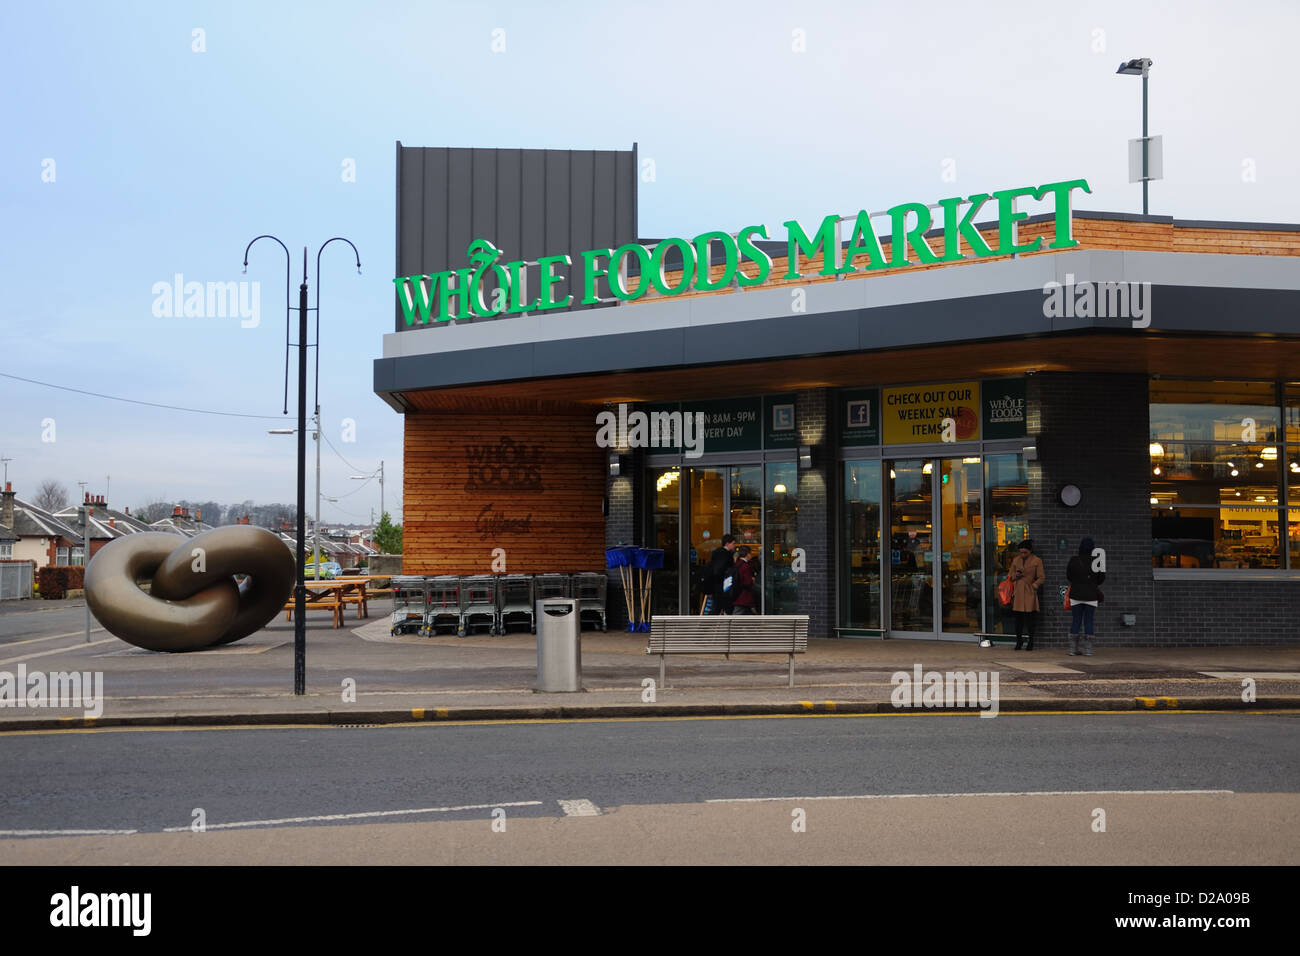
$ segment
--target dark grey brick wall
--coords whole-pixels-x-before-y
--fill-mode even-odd
[[[797,546],[803,549],[806,557],[806,570],[798,575],[798,614],[809,614],[809,637],[835,637],[834,581],[832,572],[834,539],[832,529],[837,452],[831,411],[833,407],[829,389],[819,389],[796,392],[795,418],[800,442],[817,446],[813,469],[798,472]]]
[[[646,545],[642,538],[645,475],[644,450],[622,450],[626,466],[625,472],[617,478],[611,478],[606,470],[606,492],[609,507],[605,522],[605,548],[623,545]],[[611,630],[624,630],[629,619],[619,571],[609,568],[606,603],[607,627]],[[617,411],[617,406],[606,406],[610,410]]]
[[[1038,461],[1029,463],[1029,527],[1037,552],[1044,562],[1047,581],[1042,591],[1037,642],[1047,645],[1065,644],[1070,619],[1059,598],[1058,587],[1066,585],[1065,568],[1083,536],[1091,536],[1106,553],[1105,601],[1097,613],[1098,643],[1139,645],[1156,643],[1150,525],[1148,377],[1142,375],[1041,373],[1028,378],[1028,430],[1037,437]],[[1079,506],[1070,509],[1059,501],[1059,489],[1066,484],[1077,484],[1083,496]],[[1120,620],[1123,613],[1137,614],[1137,626],[1125,628]]]
[[[1158,580],[1155,584],[1155,615],[1160,646],[1197,646],[1235,644],[1300,643],[1300,581],[1226,581]]]

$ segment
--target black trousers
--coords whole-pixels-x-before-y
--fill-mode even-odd
[[[1034,611],[1015,611],[1017,646],[1021,643],[1027,629],[1029,643],[1032,644],[1034,639],[1038,612]]]

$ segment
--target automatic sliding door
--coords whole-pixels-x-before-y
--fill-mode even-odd
[[[979,457],[940,459],[939,523],[941,548],[940,559],[942,588],[941,603],[941,632],[955,634],[973,634],[981,629],[982,585],[982,559],[981,536],[982,463]]]
[[[928,459],[895,460],[890,466],[886,485],[890,526],[890,630],[896,632],[934,632],[933,555],[933,465]]]

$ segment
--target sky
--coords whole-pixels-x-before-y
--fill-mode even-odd
[[[295,440],[267,430],[294,426],[296,378],[284,417],[284,252],[268,239],[257,243],[242,274],[245,245],[263,232],[278,236],[293,254],[294,305],[306,246],[314,305],[317,249],[329,237],[346,236],[359,249],[362,273],[342,242],[321,254],[320,402],[327,444],[322,449],[323,520],[365,524],[380,507],[378,482],[352,479],[385,466],[384,506],[400,521],[402,418],[372,392],[372,364],[394,319],[395,145],[623,149],[640,144],[639,233],[650,238],[800,219],[1077,178],[1092,184],[1075,208],[1140,213],[1141,186],[1127,182],[1127,140],[1141,134],[1141,79],[1114,74],[1121,60],[1150,56],[1150,133],[1164,136],[1164,179],[1151,185],[1151,213],[1181,218],[1300,223],[1300,131],[1293,99],[1300,3],[950,3],[800,2],[518,2],[39,3],[6,5],[0,16],[0,281],[0,374],[169,407],[122,403],[0,376],[0,454],[18,496],[30,499],[46,478],[136,508],[151,500],[294,501]],[[243,282],[243,313],[207,307],[207,285]],[[203,308],[174,314],[176,279],[204,284]],[[313,507],[314,448],[308,443],[308,504]]]

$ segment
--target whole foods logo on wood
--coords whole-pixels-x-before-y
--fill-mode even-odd
[[[541,477],[541,446],[521,444],[509,438],[501,438],[496,445],[464,445],[467,464],[467,476],[464,488],[465,492],[511,492],[537,494],[545,491]]]

